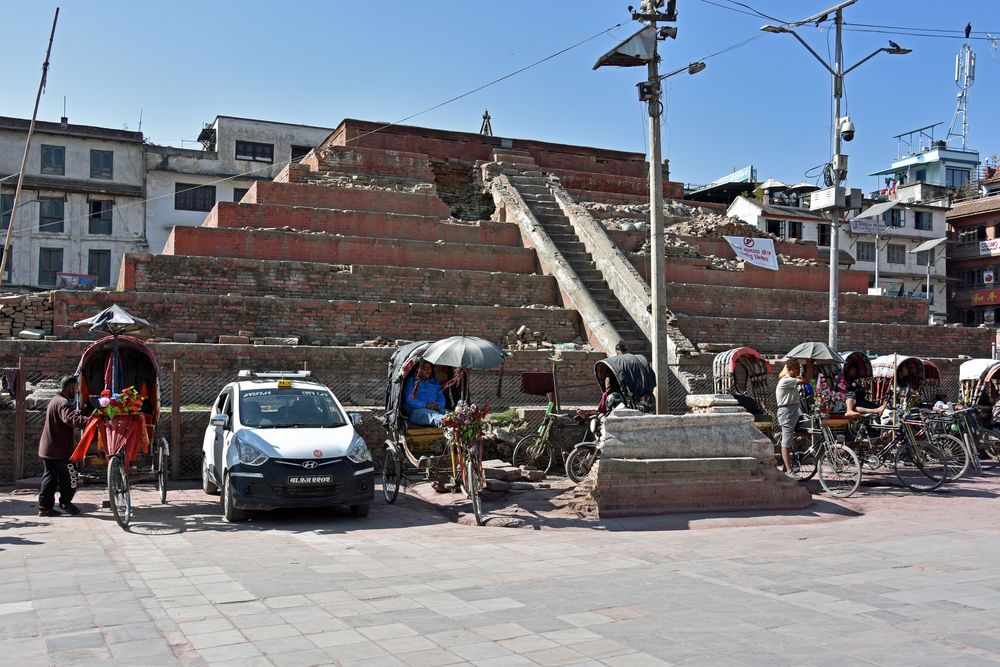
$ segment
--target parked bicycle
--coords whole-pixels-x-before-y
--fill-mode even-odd
[[[835,438],[824,416],[818,412],[803,416],[810,423],[806,427],[797,429],[797,436],[790,454],[793,469],[786,471],[791,476],[800,480],[808,480],[818,474],[820,483],[826,492],[836,497],[845,498],[854,494],[860,485],[861,477],[861,465],[857,456],[853,450]]]
[[[912,413],[909,417],[885,424],[878,422],[876,415],[867,415],[858,421],[859,427],[855,429],[852,446],[857,449],[864,466],[873,471],[891,465],[900,484],[912,490],[923,492],[937,490],[948,480],[955,463],[951,455],[956,449],[956,437],[930,433],[928,438],[917,436],[919,432],[927,433],[926,424],[917,413]],[[957,449],[963,450],[963,444],[958,440]]]

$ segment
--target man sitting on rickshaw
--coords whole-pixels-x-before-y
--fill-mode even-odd
[[[844,377],[847,389],[845,401],[846,409],[845,416],[849,418],[857,418],[864,414],[882,415],[886,408],[885,402],[879,405],[867,399],[867,394],[858,377],[858,369],[854,366],[846,366],[844,373]]]
[[[411,424],[417,425],[441,427],[443,417],[445,413],[445,397],[440,385],[434,376],[434,367],[430,362],[421,360],[418,372],[405,381],[403,396],[406,414]]]

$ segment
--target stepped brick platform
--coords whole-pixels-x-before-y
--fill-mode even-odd
[[[433,192],[414,192],[314,185],[298,183],[285,183],[273,181],[261,181],[253,184],[240,203],[247,204],[266,204],[369,211],[431,216],[446,218],[450,216],[450,208]]]
[[[219,202],[208,215],[201,227],[235,229],[250,227],[268,229],[288,227],[300,231],[318,231],[349,236],[366,236],[376,238],[389,238],[505,246],[521,246],[520,233],[516,225],[492,222],[477,223],[446,221],[430,216],[393,213],[290,206],[245,204],[229,202]]]
[[[827,267],[782,266],[778,272],[749,266],[744,271],[732,271],[709,269],[707,259],[668,258],[666,276],[668,283],[685,283],[734,287],[748,287],[760,289],[786,289],[793,285],[797,290],[811,292],[828,292],[829,273]],[[841,292],[867,293],[868,275],[861,272],[842,271],[839,283]],[[629,259],[645,280],[649,281],[649,256],[630,255]]]
[[[457,305],[497,305],[511,307],[538,305],[554,306],[560,303],[557,283],[551,276],[506,272],[462,271],[392,266],[346,265],[234,258],[133,254],[126,254],[118,288],[129,292],[218,294],[235,293],[245,296],[279,296],[285,298],[322,298],[367,301],[395,301],[415,303],[445,303]]]
[[[336,336],[359,341],[380,335],[391,339],[442,338],[463,333],[496,341],[504,333],[525,323],[557,341],[571,341],[579,335],[581,325],[576,311],[559,308],[518,308],[468,305],[248,297],[238,294],[230,295],[128,292],[118,293],[57,291],[53,294],[54,334],[63,338],[93,338],[89,331],[71,328],[73,323],[115,303],[156,323],[157,336],[168,337],[178,333],[196,333],[202,342],[216,341],[220,335],[234,334],[236,329],[250,327],[256,336],[297,337],[307,344],[314,340],[326,345]]]
[[[521,247],[463,244],[385,238],[324,235],[266,230],[195,227],[175,227],[168,238],[163,254],[218,257],[252,258],[291,261],[368,264],[462,270],[504,271],[516,273],[533,273],[536,269],[534,251]]]

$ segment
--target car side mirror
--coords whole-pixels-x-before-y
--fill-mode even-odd
[[[224,414],[215,414],[211,416],[210,422],[212,426],[221,427],[225,428],[228,424],[228,416]]]
[[[363,420],[363,415],[360,413],[349,413],[350,418],[353,425],[359,425]]]

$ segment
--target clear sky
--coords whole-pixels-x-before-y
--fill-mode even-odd
[[[2,0],[0,114],[28,118],[55,6],[62,5],[40,119],[58,121],[65,95],[70,122],[120,128],[141,129],[153,143],[192,147],[201,126],[221,114],[334,127],[344,117],[381,121],[397,121],[516,70],[615,25],[624,25],[505,81],[413,119],[408,124],[478,132],[483,108],[489,108],[495,134],[645,152],[646,124],[633,85],[645,76],[642,68],[590,70],[597,57],[640,27],[629,19],[626,0],[364,0],[216,0],[153,2],[114,0]],[[731,0],[678,0],[678,38],[662,47],[664,73],[759,34],[759,39],[707,60],[708,68],[696,76],[679,75],[667,80],[664,149],[674,180],[701,184],[752,163],[761,179],[773,177],[786,182],[808,181],[807,171],[829,160],[830,76],[790,35],[760,33],[759,26],[769,22]],[[992,0],[946,3],[935,0],[861,0],[844,12],[848,23],[895,27],[886,34],[858,25],[845,33],[845,62],[850,65],[891,39],[914,51],[907,56],[880,55],[847,76],[847,108],[857,128],[856,140],[844,147],[850,158],[850,185],[871,189],[877,180],[864,174],[887,167],[896,154],[895,134],[940,121],[939,138],[944,138],[955,107],[954,58],[964,40],[910,35],[897,27],[960,31],[970,20],[977,37],[989,30],[1000,37],[1000,2]],[[1000,56],[989,40],[971,41],[978,58],[977,77],[970,94],[970,144],[985,158],[1000,152],[997,111],[1000,107]],[[744,0],[753,10],[793,22],[832,5],[834,0]],[[832,32],[807,26],[800,32],[824,57],[832,48]]]

